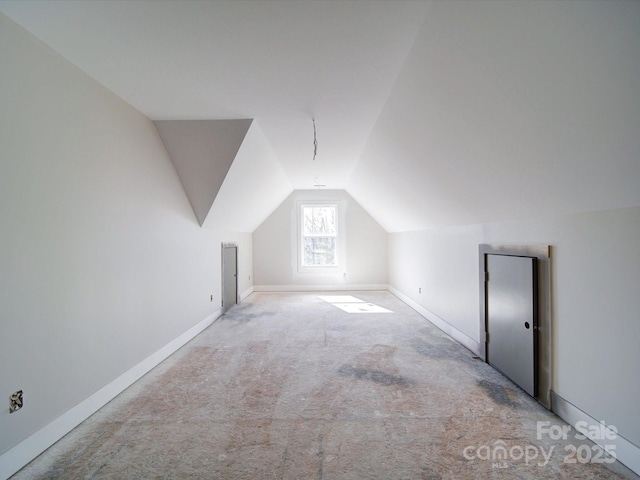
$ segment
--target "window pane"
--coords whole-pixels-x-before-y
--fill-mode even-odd
[[[304,237],[304,266],[332,266],[336,264],[335,259],[335,237]]]
[[[331,206],[305,206],[303,209],[303,235],[336,235],[336,208]]]

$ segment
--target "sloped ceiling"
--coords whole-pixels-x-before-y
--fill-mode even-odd
[[[35,0],[30,2],[0,1],[0,10],[115,93],[153,120],[256,119],[295,189],[312,188],[316,177],[329,187],[344,188],[427,12],[428,1],[336,1],[294,0],[139,1],[97,0],[91,2]],[[317,160],[313,161],[313,117],[316,121],[318,145]]]
[[[353,173],[347,190],[389,231],[415,230],[448,225],[459,225],[638,206],[640,196],[640,2],[445,2],[434,3]]]
[[[239,232],[252,232],[293,190],[289,180],[256,121],[242,119],[230,120],[178,120],[156,121],[154,123],[174,165],[198,220],[201,226]]]
[[[202,227],[215,227],[238,232],[253,232],[287,197],[293,189],[291,184],[258,124],[254,121],[246,135],[228,172]]]
[[[154,122],[167,151],[174,165],[200,225],[204,223],[232,164],[250,128],[253,120],[179,120]]]
[[[601,1],[523,2],[485,1],[222,1],[208,2],[34,1],[0,1],[0,10],[153,120],[254,119],[260,131],[294,190],[312,188],[316,180],[330,188],[345,189],[390,232],[640,205],[640,61],[640,2]],[[272,184],[276,192],[268,204],[287,189],[278,172],[262,184],[254,185],[256,198],[268,195],[265,185]],[[318,155],[314,162],[312,117],[317,123]],[[274,159],[263,144],[263,160],[272,167]],[[245,172],[251,161],[243,158],[237,169]]]

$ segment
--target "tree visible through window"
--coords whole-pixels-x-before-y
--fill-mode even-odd
[[[302,265],[305,267],[333,267],[337,266],[336,244],[337,232],[337,206],[333,205],[302,205]]]

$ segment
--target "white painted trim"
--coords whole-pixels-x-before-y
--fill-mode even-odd
[[[477,355],[480,355],[480,346],[479,342],[473,339],[439,317],[435,314],[405,295],[395,288],[389,285],[388,290],[402,301],[415,310],[433,324],[458,342]]]
[[[253,290],[255,292],[303,292],[326,291],[387,291],[389,287],[385,284],[355,285],[356,284],[327,285],[310,285],[254,285]]]
[[[251,286],[240,295],[240,300],[241,302],[250,295],[254,292],[254,288],[255,287]]]
[[[221,310],[219,309],[114,380],[75,406],[47,425],[24,440],[0,456],[0,478],[7,478],[18,471],[65,435],[147,373],[214,322],[221,314]]]
[[[640,448],[622,436],[617,432],[614,439],[597,439],[592,441],[604,448],[605,445],[615,445],[615,455],[618,461],[636,473],[640,475]],[[600,426],[600,421],[592,417],[553,391],[551,391],[551,399],[552,411],[562,419],[582,433],[585,433],[584,429],[576,428],[577,422],[585,422],[590,426]]]

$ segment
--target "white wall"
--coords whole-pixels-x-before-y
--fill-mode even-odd
[[[152,122],[0,14],[0,168],[0,399],[0,456],[212,314],[220,307],[220,242],[237,241],[240,246],[240,270],[247,279],[251,271],[251,236],[200,228],[173,166]],[[24,390],[24,408],[9,415],[7,397],[19,389]],[[241,280],[240,288],[248,288],[250,282]]]
[[[640,207],[534,219],[390,234],[389,261],[389,284],[473,339],[479,342],[479,294],[478,245],[483,243],[502,244],[548,244],[552,246],[551,272],[552,276],[552,390],[596,419],[616,426],[622,436],[640,446],[640,418],[636,401],[640,396],[640,384],[636,379],[640,365],[640,352],[637,341],[640,336],[640,296],[637,289],[640,284]]]
[[[255,276],[254,281],[256,288],[265,287],[287,288],[309,286],[383,286],[387,284],[387,234],[367,212],[343,190],[299,190],[294,192],[253,232],[253,267]],[[297,202],[303,200],[338,200],[344,207],[344,220],[346,243],[344,252],[339,252],[342,257],[340,270],[334,273],[298,272]]]

